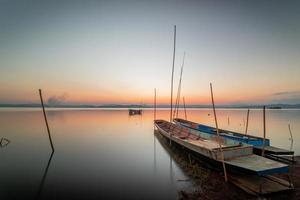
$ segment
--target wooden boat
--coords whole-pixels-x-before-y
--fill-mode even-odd
[[[290,179],[288,181],[271,175],[262,176],[231,173],[227,174],[229,182],[233,184],[239,188],[252,195],[265,195],[279,192],[290,191],[294,189],[294,187]],[[173,149],[174,143],[170,146],[167,139],[162,135],[160,134],[158,130],[154,130],[154,134],[157,139],[161,145],[168,153],[179,166],[182,165],[181,161],[182,157],[175,155]],[[184,156],[188,155],[190,160],[195,160],[200,163],[202,173],[209,173],[209,170],[212,169],[208,162],[203,162],[203,159],[199,160],[196,155],[192,156],[193,155],[191,151],[183,151],[179,147],[177,153],[183,153],[180,155]],[[191,161],[189,165],[193,165]]]
[[[237,172],[236,171],[249,174],[253,174],[261,176],[266,175],[278,173],[284,173],[288,172],[288,165],[271,160],[270,159],[253,154],[253,146],[247,144],[224,138],[220,138],[221,140],[221,146],[223,151],[225,163],[229,170],[233,172]],[[171,123],[164,120],[155,120],[154,122],[160,134],[173,142],[194,152],[202,158],[211,163],[219,166],[222,162],[221,157],[221,150],[217,141],[218,140],[217,136],[203,132],[201,132]],[[198,135],[197,135],[192,132],[198,132]]]
[[[241,133],[220,129],[219,130],[220,135],[224,138],[229,139],[235,141],[241,142],[246,144],[253,145],[253,150],[255,154],[260,155],[261,155],[262,150],[263,146],[263,138],[251,135],[246,135]],[[265,141],[265,152],[268,157],[276,160],[289,161],[294,161],[294,152],[292,151],[287,150],[271,146],[270,145],[270,140],[266,138]],[[217,135],[216,128],[186,120],[178,118],[176,118],[173,120],[175,124],[189,128],[195,130],[213,135]],[[293,158],[289,159],[284,156],[290,156]],[[196,135],[199,133],[195,133]]]
[[[220,129],[219,128],[219,132],[222,137],[230,139],[236,141],[252,145],[258,147],[264,146],[263,145],[263,138],[251,135],[247,135],[231,131]],[[176,118],[172,121],[177,124],[186,127],[204,132],[215,135],[217,134],[216,129],[216,128],[201,124],[200,124],[190,121],[178,118]],[[265,146],[270,146],[270,140],[266,138],[265,141]]]
[[[140,109],[129,109],[129,115],[141,115],[142,114],[142,110]]]

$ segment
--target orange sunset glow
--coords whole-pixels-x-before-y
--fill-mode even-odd
[[[180,70],[183,59],[183,52],[186,52],[182,81],[182,95],[186,97],[187,104],[210,104],[209,83],[213,83],[217,104],[266,104],[278,103],[295,104],[300,102],[299,30],[292,27],[299,19],[290,11],[289,23],[285,23],[286,15],[273,11],[255,14],[247,10],[247,6],[239,6],[232,4],[227,7],[222,4],[216,6],[212,3],[193,2],[185,6],[183,2],[178,2],[169,8],[167,3],[142,3],[133,7],[115,2],[107,3],[94,1],[88,4],[62,2],[61,9],[58,4],[44,3],[32,4],[21,3],[17,5],[7,2],[3,4],[0,36],[3,42],[0,47],[1,66],[0,71],[0,104],[38,103],[37,89],[42,88],[47,101],[54,98],[59,104],[153,104],[154,87],[158,89],[158,104],[169,104],[173,45],[173,25],[177,24],[177,42],[175,55],[174,96],[176,96]],[[42,10],[45,14],[40,17],[33,10]],[[139,12],[144,12],[141,18]]]

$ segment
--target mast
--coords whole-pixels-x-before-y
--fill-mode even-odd
[[[181,68],[179,83],[178,85],[177,96],[175,105],[173,118],[175,117],[175,113],[177,118],[178,117],[178,113],[180,101],[181,88],[182,78],[184,64],[185,58],[185,51],[183,57],[183,62]]]
[[[185,120],[187,120],[187,115],[186,110],[185,99],[183,95],[183,103],[185,115]]]
[[[174,73],[175,57],[176,41],[176,25],[174,25],[174,42],[173,57],[172,69],[171,84],[171,93],[170,108],[170,122],[172,122],[172,115],[173,99],[173,83]]]
[[[266,155],[265,154],[265,145],[266,131],[266,123],[265,110],[265,106],[263,106],[263,143],[262,156]]]
[[[154,120],[156,120],[156,87],[154,90]]]
[[[217,118],[215,108],[214,99],[213,94],[212,83],[210,83],[211,95],[212,102],[214,115],[215,123],[217,131],[218,141],[221,154],[221,158],[223,166],[224,174],[225,181],[226,183],[228,179],[227,178],[227,174],[225,165],[224,156],[224,155],[221,143],[220,134],[219,132]]]

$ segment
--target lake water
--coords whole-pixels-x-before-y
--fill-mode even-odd
[[[189,178],[162,145],[153,134],[153,110],[144,110],[143,115],[129,116],[127,110],[105,109],[56,109],[48,110],[47,114],[53,141],[55,148],[55,152],[51,158],[51,150],[41,109],[25,109],[1,108],[0,113],[0,138],[4,137],[12,141],[5,147],[0,148],[0,199],[99,199],[103,198],[118,199],[176,199],[180,190],[190,188],[194,182],[181,181]],[[300,155],[300,110],[266,110],[267,137],[271,139],[271,145],[294,150],[296,155]],[[220,128],[244,132],[247,109],[218,109],[217,113]],[[192,109],[187,111],[188,119],[194,121],[211,125],[215,125],[211,109]],[[262,137],[263,126],[261,110],[250,110],[248,133]],[[169,120],[169,111],[161,109],[157,111],[157,118]],[[293,136],[293,145],[290,138],[287,124],[291,125]],[[183,117],[182,111],[179,117]]]

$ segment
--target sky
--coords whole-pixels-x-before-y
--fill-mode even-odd
[[[176,94],[183,54],[186,53],[182,82],[182,93],[185,97],[187,104],[210,104],[210,94],[209,83],[213,83],[216,104],[251,104],[284,103],[293,104],[300,103],[300,1],[254,1],[175,0],[157,1],[132,0],[110,1],[47,0],[33,1],[0,0],[0,103],[35,103],[39,102],[38,89],[41,88],[45,99],[51,104],[116,104],[153,103],[154,88],[157,88],[158,103],[169,103],[173,48],[173,28],[177,25],[177,36],[174,81],[174,93]]]

